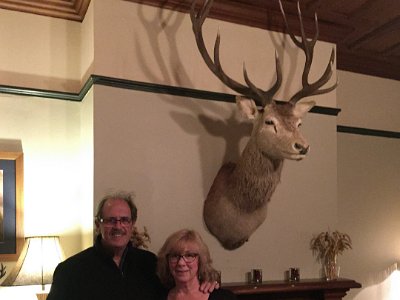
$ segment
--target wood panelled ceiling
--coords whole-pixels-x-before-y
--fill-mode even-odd
[[[317,11],[320,31],[320,40],[337,44],[337,68],[343,70],[386,78],[400,80],[400,0],[300,0],[305,29],[310,37],[314,32],[314,13]],[[278,0],[215,0],[209,17],[236,23],[280,32],[284,32],[285,28],[279,7]],[[9,9],[78,21],[82,21],[88,7],[90,0],[0,0],[0,8]],[[188,12],[191,0],[123,0],[184,12]],[[297,0],[282,0],[289,24],[295,34],[299,34],[298,27]]]

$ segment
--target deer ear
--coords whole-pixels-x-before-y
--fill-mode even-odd
[[[302,117],[309,111],[311,110],[314,105],[315,107],[315,101],[310,101],[306,102],[300,102],[296,103],[293,113],[294,115],[301,118]]]
[[[247,118],[252,120],[256,118],[259,112],[255,103],[252,99],[244,97],[245,96],[236,96],[236,103],[239,110],[242,115]]]

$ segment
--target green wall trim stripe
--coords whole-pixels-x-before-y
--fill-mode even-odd
[[[235,95],[206,91],[187,88],[165,85],[149,83],[135,81],[123,79],[107,77],[104,76],[92,75],[93,80],[94,84],[104,85],[118,88],[129,89],[148,92],[180,96],[184,97],[188,97],[207,100],[214,100],[228,102],[235,102]]]
[[[79,93],[72,93],[49,90],[0,85],[0,93],[27,96],[39,97],[44,98],[79,102],[83,100],[87,93],[93,85],[101,85],[125,89],[129,89],[154,93],[165,94],[206,100],[210,100],[235,103],[235,95],[180,87],[135,81],[98,75],[91,75],[84,85]],[[337,132],[365,135],[395,138],[400,138],[400,132],[394,132],[337,125]],[[310,112],[314,113],[335,116],[339,114],[341,110],[337,108],[314,106]]]
[[[155,93],[174,95],[184,97],[196,98],[198,99],[219,101],[235,103],[235,95],[231,94],[221,93],[187,88],[164,85],[147,83],[129,80],[106,77],[102,76],[92,75],[95,84],[110,86],[120,88],[131,89]],[[337,108],[333,108],[316,106],[310,112],[322,114],[337,116],[341,110]]]
[[[378,137],[393,138],[400,139],[400,132],[389,131],[372,129],[363,128],[347,126],[338,125],[337,128],[337,132],[354,134],[361,135],[374,136]]]
[[[95,75],[91,75],[84,85],[79,93],[71,93],[48,90],[28,88],[8,86],[0,85],[0,93],[47,98],[54,99],[72,101],[82,101],[90,89],[94,85],[100,85],[126,89],[179,96],[183,97],[187,97],[205,100],[211,100],[235,103],[235,95],[231,94],[222,93],[179,87],[135,81],[124,79],[103,76]],[[310,112],[321,114],[336,116],[340,113],[340,109],[334,108],[315,106]]]
[[[54,91],[50,90],[36,89],[20,87],[9,86],[1,85],[0,88],[0,93],[6,94],[10,94],[24,96],[28,96],[46,98],[62,100],[79,101],[80,101],[84,98],[79,96],[81,94],[62,92]]]

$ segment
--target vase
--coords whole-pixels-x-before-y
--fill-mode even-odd
[[[337,261],[337,255],[333,255],[335,256],[326,257],[324,261],[323,266],[324,271],[326,280],[331,281],[331,280],[335,280],[339,278],[340,268]]]

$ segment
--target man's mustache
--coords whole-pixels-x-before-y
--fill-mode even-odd
[[[126,231],[122,229],[112,229],[111,234],[115,235],[113,234],[119,234],[123,235],[126,234]]]

